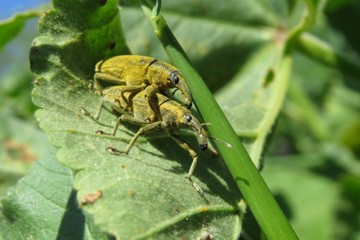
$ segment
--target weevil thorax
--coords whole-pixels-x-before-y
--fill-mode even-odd
[[[189,109],[192,105],[192,98],[188,87],[182,75],[178,69],[171,65],[167,63],[160,61],[155,61],[149,66],[148,70],[148,74],[151,78],[151,82],[159,86],[160,89],[177,88],[182,94],[184,98],[184,105]]]

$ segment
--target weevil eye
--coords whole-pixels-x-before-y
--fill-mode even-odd
[[[171,80],[174,84],[178,84],[180,80],[180,79],[176,72],[171,72],[170,75],[169,80]]]
[[[190,116],[186,116],[186,119],[189,124],[192,120],[192,117]]]

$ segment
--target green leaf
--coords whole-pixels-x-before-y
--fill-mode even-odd
[[[0,51],[1,51],[3,47],[17,35],[23,27],[26,21],[32,18],[40,16],[41,12],[31,11],[27,11],[29,12],[19,13],[14,15],[10,18],[2,21],[0,21],[0,37],[1,35],[0,42]]]
[[[3,129],[0,134],[0,189],[0,196],[3,196],[8,188],[14,185],[18,179],[26,174],[31,166],[48,147],[50,147],[46,138],[46,135],[41,131],[32,123],[16,118],[12,111],[9,108],[4,111],[0,112],[0,124]]]
[[[76,203],[76,191],[73,190],[73,176],[72,171],[57,161],[55,155],[57,150],[51,147],[35,164],[28,175],[20,180],[16,186],[8,192],[6,197],[2,198],[0,202],[0,239],[103,239],[107,239],[106,234],[101,233],[94,225],[91,217],[83,214]]]
[[[357,126],[359,120],[360,94],[344,83],[345,75],[341,72],[327,67],[301,54],[293,54],[294,67],[291,78],[288,94],[283,111],[278,120],[277,127],[272,137],[271,150],[265,157],[266,165],[263,175],[287,215],[299,237],[303,239],[357,239],[359,235],[359,227],[355,219],[359,214],[358,199],[345,196],[344,192],[348,191],[347,180],[354,180],[355,185],[360,172],[359,155],[355,147],[359,137]],[[332,45],[339,50],[348,47],[342,36],[329,27],[322,24],[321,28],[317,28],[317,36],[323,39],[331,37]],[[311,195],[311,199],[306,198]]]
[[[33,123],[18,119],[9,108],[0,113],[0,124],[3,130],[0,134],[1,145],[0,150],[0,195],[0,239],[52,239],[59,238],[82,239],[108,239],[94,225],[90,217],[83,214],[76,203],[76,193],[73,189],[73,176],[72,171],[59,162],[55,156],[56,150],[51,147],[45,134],[36,127]]]
[[[142,238],[148,236],[163,238],[175,235],[191,239],[207,234],[226,239],[236,239],[239,231],[241,213],[238,204],[240,196],[220,159],[214,159],[208,154],[200,154],[201,163],[194,180],[205,192],[205,196],[201,196],[184,176],[190,165],[190,158],[175,143],[163,137],[157,140],[139,140],[128,156],[113,156],[106,152],[105,148],[111,146],[124,149],[134,133],[121,126],[116,137],[96,135],[95,131],[99,129],[109,132],[116,119],[115,115],[105,111],[100,120],[105,126],[99,125],[81,113],[82,106],[93,113],[101,99],[87,88],[87,80],[92,77],[94,64],[102,58],[127,51],[123,41],[117,16],[116,1],[108,1],[103,7],[99,3],[87,2],[85,8],[81,5],[74,7],[75,1],[54,2],[55,10],[49,11],[41,20],[39,25],[41,36],[35,39],[30,55],[32,70],[38,74],[37,84],[33,93],[34,102],[42,108],[36,114],[42,128],[48,133],[50,142],[60,147],[59,160],[76,171],[74,186],[79,192],[77,197],[85,210],[93,215],[95,223],[104,230],[118,237],[131,237]],[[92,203],[87,204],[88,198],[96,196]],[[115,43],[115,48],[108,48],[114,45],[108,43]],[[115,38],[106,41],[107,37]],[[83,9],[79,14],[78,9]]]
[[[349,151],[341,146],[327,144],[316,152],[282,157],[272,157],[268,159],[271,163],[264,170],[263,175],[269,184],[269,186],[281,204],[296,231],[301,239],[329,239],[333,238],[340,239],[356,239],[360,232],[356,220],[359,213],[359,199],[358,195],[360,187],[359,175],[360,167],[359,161],[351,155]]]
[[[287,88],[291,66],[291,62],[276,62],[281,58],[282,48],[271,43],[258,51],[257,51],[242,69],[234,78],[230,84],[228,84],[217,93],[217,99],[224,112],[237,133],[241,138],[252,160],[258,168],[260,165],[260,160],[267,135],[268,135],[272,127],[281,108]]]
[[[267,166],[262,174],[269,184],[270,188],[285,210],[288,217],[292,222],[294,228],[297,232],[300,239],[331,239],[332,235],[333,221],[332,217],[335,213],[335,207],[339,197],[339,193],[334,182],[327,178],[319,175],[314,172],[316,167],[320,165],[320,161],[319,155],[315,156],[303,156],[304,161],[292,161],[291,157],[272,159],[272,164]],[[305,227],[309,231],[302,231]],[[285,163],[292,162],[291,165]]]

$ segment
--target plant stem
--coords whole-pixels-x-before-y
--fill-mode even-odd
[[[313,4],[312,0],[305,0],[303,1],[306,6],[306,10],[304,11],[303,16],[298,24],[288,33],[287,40],[288,42],[292,42],[293,40],[297,39],[299,35],[307,30],[314,24],[316,16],[316,10],[314,5]]]
[[[320,141],[322,140],[329,139],[329,133],[323,122],[322,122],[318,112],[315,108],[314,104],[311,101],[306,95],[299,85],[297,81],[291,81],[289,85],[289,92],[288,90],[289,97],[293,100],[296,105],[297,103],[299,110],[300,108],[304,119],[304,120],[307,124],[316,138]]]
[[[338,69],[345,74],[354,77],[356,81],[360,81],[360,62],[352,60],[348,57],[338,52],[329,45],[312,35],[307,33],[304,33],[299,36],[295,42],[295,49],[296,49],[310,57],[327,65],[333,68]]]
[[[185,53],[177,41],[161,15],[153,15],[152,6],[143,0],[142,5],[145,15],[148,19],[153,27],[157,36],[164,47],[171,61],[183,74],[191,91],[195,104],[205,122],[212,123],[208,128],[211,135],[226,141],[233,146],[230,148],[216,141],[215,144],[232,175],[246,202],[249,206],[268,239],[297,239],[297,236],[288,222],[271,193],[249,156],[227,119],[204,82],[198,73],[191,65]]]

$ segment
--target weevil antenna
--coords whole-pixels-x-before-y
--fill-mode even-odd
[[[232,145],[229,143],[215,137],[211,136],[208,137],[214,140],[216,140],[222,143],[227,147],[231,149],[232,149]]]
[[[222,143],[228,147],[228,148],[232,149],[232,145],[230,143],[226,142],[225,141],[212,136],[210,136],[208,137],[214,140],[216,140]],[[212,124],[210,123],[202,123],[199,125],[204,126],[209,126]]]

